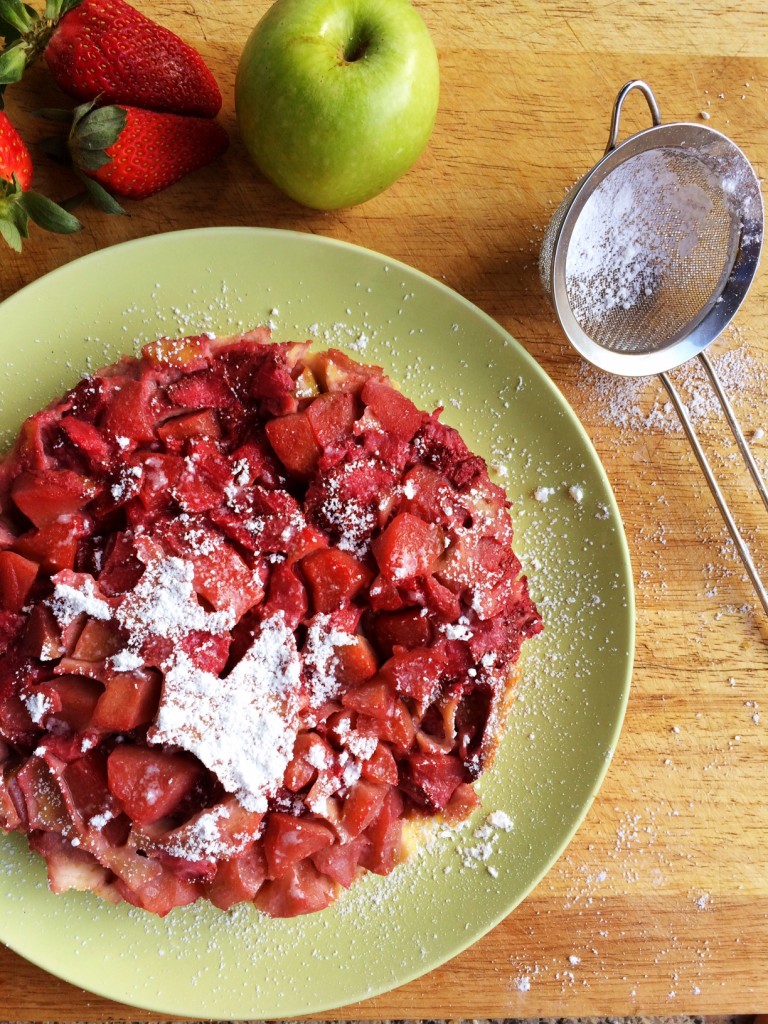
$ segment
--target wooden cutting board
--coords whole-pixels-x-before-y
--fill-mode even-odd
[[[87,211],[85,232],[65,239],[36,232],[20,257],[3,251],[0,298],[83,253],[152,232],[207,225],[266,225],[324,234],[379,250],[445,282],[497,319],[535,356],[573,404],[602,458],[623,514],[637,585],[637,663],[625,728],[605,783],[575,840],[530,898],[484,939],[439,970],[386,995],[326,1016],[348,1019],[745,1013],[768,1009],[768,911],[767,830],[768,630],[683,436],[653,382],[623,385],[587,370],[566,344],[541,292],[536,263],[544,228],[564,191],[602,155],[614,94],[627,79],[642,77],[653,85],[665,119],[703,122],[734,137],[763,176],[768,170],[768,16],[760,0],[638,4],[619,0],[416,0],[440,50],[442,103],[431,145],[411,173],[382,196],[354,210],[326,215],[305,210],[284,199],[252,171],[236,137],[232,87],[240,48],[267,1],[142,0],[137,5],[199,47],[222,83],[226,124],[235,142],[224,160],[118,218]],[[768,457],[768,275],[761,273],[740,314],[713,351],[764,471]],[[153,1015],[100,1000],[55,979],[1,948],[0,994],[5,1020],[150,1020]],[[698,424],[764,574],[768,577],[768,523],[699,378],[685,373]],[[44,133],[28,112],[61,100],[37,67],[24,84],[8,91],[8,109],[33,139]],[[645,104],[637,97],[626,105],[627,132],[647,125]],[[61,198],[68,192],[41,160],[37,186]]]

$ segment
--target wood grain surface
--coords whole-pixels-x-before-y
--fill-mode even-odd
[[[603,154],[613,96],[626,80],[641,76],[653,85],[665,120],[698,120],[733,136],[763,176],[768,170],[768,15],[762,0],[669,3],[653,0],[416,0],[438,46],[442,75],[441,108],[431,144],[414,169],[385,194],[356,209],[328,215],[305,210],[283,198],[251,169],[236,135],[232,92],[239,51],[268,0],[138,0],[137,5],[199,47],[219,78],[233,146],[224,159],[118,218],[85,210],[85,232],[65,239],[35,232],[21,257],[2,252],[0,298],[83,253],[134,237],[178,228],[235,224],[275,226],[328,235],[379,250],[446,282],[498,320],[535,356],[573,404],[602,458],[623,514],[637,585],[637,662],[626,724],[606,780],[582,828],[562,858],[526,902],[480,942],[439,970],[379,998],[327,1015],[349,1019],[747,1013],[768,1010],[767,743],[768,626],[748,585],[686,442],[654,383],[621,384],[586,369],[568,346],[550,312],[538,280],[537,255],[545,226],[564,191]],[[768,274],[762,272],[733,325],[713,348],[764,471],[768,460]],[[152,1020],[153,1015],[104,1001],[49,976],[2,948],[0,952],[0,1000],[5,1020]],[[694,401],[698,424],[764,574],[768,578],[768,520],[739,467],[723,423],[709,408],[701,381],[685,372],[684,389]],[[62,100],[38,66],[24,83],[8,93],[8,110],[33,141],[44,133],[29,111]],[[38,186],[61,198],[72,191],[39,158]],[[647,125],[642,99],[632,98],[626,108],[626,131]]]

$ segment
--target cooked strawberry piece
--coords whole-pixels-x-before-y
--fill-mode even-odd
[[[308,586],[315,612],[329,613],[349,602],[365,587],[370,583],[372,573],[349,552],[335,548],[327,548],[309,554],[301,560],[301,569]]]
[[[369,455],[375,456],[378,462],[399,476],[412,464],[416,455],[411,444],[383,430],[368,409],[358,423],[359,427],[364,430],[362,437],[362,450]],[[379,521],[382,525],[389,517],[391,510],[397,503],[397,494],[393,492],[382,497],[379,506]]]
[[[263,816],[261,812],[251,811],[242,806],[234,795],[226,795],[220,802],[211,807],[205,807],[180,826],[158,837],[149,837],[147,844],[150,849],[156,848],[176,856],[195,861],[210,859],[205,848],[209,846],[217,851],[218,857],[225,858],[238,855],[260,834]],[[201,850],[201,836],[203,841]]]
[[[442,534],[439,528],[408,513],[401,513],[394,518],[383,532],[373,541],[373,552],[382,574],[397,584],[404,584],[432,571],[443,548]]]
[[[80,540],[90,533],[92,522],[88,517],[76,514],[62,515],[58,520],[38,529],[31,530],[18,538],[13,545],[13,550],[32,561],[38,562],[45,571],[52,574],[63,569],[74,569]]]
[[[511,557],[511,552],[494,541],[477,535],[472,529],[461,532],[457,539],[445,553],[437,573],[441,581],[456,592],[465,587],[470,587],[481,581],[483,590],[489,590],[502,579],[504,568],[503,563]]]
[[[211,346],[210,340],[205,334],[177,339],[168,338],[164,337],[145,345],[142,350],[143,357],[151,364],[162,367],[172,367],[182,369],[186,372],[193,372],[207,366],[210,358]]]
[[[350,791],[344,802],[341,823],[342,829],[348,837],[353,838],[357,836],[373,822],[378,815],[388,792],[388,786],[373,783],[361,779],[351,787]]]
[[[199,437],[217,439],[222,438],[222,431],[218,420],[213,410],[203,410],[203,411],[177,416],[167,420],[157,428],[157,432],[162,441],[167,445],[173,442],[180,443],[191,438]]]
[[[166,393],[174,405],[180,408],[193,409],[204,409],[208,408],[219,409],[226,408],[234,404],[236,400],[231,388],[220,376],[214,376],[204,371],[187,375],[169,385],[166,389]]]
[[[181,650],[198,669],[218,675],[223,671],[228,659],[232,641],[230,634],[212,635],[203,631],[192,631],[185,634],[178,644],[177,649]],[[145,659],[146,663],[161,667],[174,649],[173,641],[163,638],[152,637],[142,647],[142,655]]]
[[[252,900],[266,878],[266,862],[262,847],[256,843],[252,843],[245,851],[233,858],[219,862],[215,876],[206,886],[206,894],[213,904],[223,910],[227,910],[238,903]]]
[[[366,869],[384,876],[391,872],[402,857],[402,824],[403,800],[399,790],[392,787],[387,793],[379,814],[373,823],[364,831],[370,845],[363,855],[361,862]]]
[[[114,390],[105,415],[105,425],[113,437],[125,437],[136,443],[155,440],[154,426],[157,418],[153,406],[156,390],[156,384],[148,375],[138,380],[125,379],[121,384],[119,390]]]
[[[462,782],[468,781],[465,768],[459,759],[450,755],[430,753],[415,753],[407,760],[404,782],[415,799],[432,810],[442,810],[447,806],[454,792]]]
[[[120,884],[120,890],[126,899],[130,898],[125,892],[137,892],[146,885],[157,881],[163,874],[162,864],[153,859],[149,858],[144,850],[139,851],[127,845],[117,847],[107,847],[99,851],[99,861],[109,868],[118,878]]]
[[[215,876],[217,869],[217,861],[211,858],[197,858],[185,856],[176,856],[161,849],[153,849],[149,855],[160,863],[164,868],[170,870],[180,881],[202,884],[210,882]]]
[[[361,397],[365,405],[369,407],[385,431],[404,441],[410,441],[420,428],[424,416],[410,400],[395,389],[388,383],[376,377],[370,377],[362,388]]]
[[[398,782],[398,773],[397,764],[389,746],[385,743],[379,742],[373,754],[368,760],[363,762],[361,770],[361,778],[374,783],[396,786]]]
[[[394,706],[392,714],[379,724],[379,736],[390,743],[400,751],[408,751],[412,745],[416,734],[416,730],[411,713],[402,700],[396,700]],[[358,728],[361,728],[361,723],[358,719]]]
[[[186,446],[187,454],[183,460],[179,460],[172,472],[171,496],[187,513],[202,513],[218,506],[222,501],[224,487],[231,481],[231,473],[227,460],[221,456],[215,446],[215,442],[201,439],[197,439]]]
[[[444,525],[461,525],[466,515],[461,499],[444,475],[437,470],[418,462],[406,474],[403,485],[403,497],[400,504],[400,511],[409,512],[428,522],[438,523]]]
[[[110,491],[116,504],[120,504],[137,494],[147,513],[159,513],[174,505],[180,488],[187,471],[184,461],[179,455],[158,453],[144,459],[137,474],[131,467],[122,469]],[[137,526],[142,526],[146,517],[140,514]]]
[[[71,415],[61,418],[61,428],[68,439],[80,453],[92,471],[105,472],[110,468],[114,451],[113,447],[100,431],[91,423]]]
[[[336,667],[336,679],[342,686],[355,686],[372,678],[378,670],[378,660],[370,643],[363,636],[355,635],[351,643],[342,645],[335,649]]]
[[[72,651],[72,656],[78,660],[93,661],[101,661],[113,655],[123,647],[123,643],[117,628],[111,621],[89,618],[85,623],[79,635]]]
[[[371,843],[369,839],[362,834],[344,843],[336,843],[313,854],[311,859],[317,869],[324,875],[348,889],[361,870],[361,860],[369,850]]]
[[[61,675],[56,678],[40,685],[40,689],[44,694],[55,695],[57,707],[54,713],[55,719],[66,723],[73,731],[79,731],[85,728],[91,723],[92,716],[104,688],[94,679],[76,675]]]
[[[22,819],[18,805],[21,805],[23,811],[23,799],[18,789],[18,785],[15,781],[14,771],[0,770],[0,827],[9,832],[21,827],[26,829],[26,818]]]
[[[60,628],[49,606],[37,604],[32,610],[26,622],[21,644],[21,650],[28,656],[38,658],[43,661],[51,661],[60,657],[64,652]]]
[[[161,678],[159,672],[149,669],[130,672],[112,672],[107,674],[105,678],[106,689],[100,694],[91,719],[92,729],[108,732],[125,732],[149,723],[157,712],[161,689]]]
[[[229,537],[247,550],[264,555],[292,551],[293,561],[305,552],[299,548],[304,544],[307,550],[312,550],[320,546],[327,546],[327,539],[317,531],[305,526],[301,509],[296,499],[284,491],[268,491],[260,487],[251,489],[237,512],[226,509],[216,509],[210,512],[210,519]]]
[[[277,488],[279,481],[278,464],[266,441],[260,438],[250,438],[233,451],[230,457],[230,463],[236,484],[249,487],[256,483],[269,488]]]
[[[145,566],[138,558],[132,536],[124,531],[113,534],[106,550],[101,571],[98,576],[99,588],[106,594],[112,596],[124,593],[133,589],[143,573]]]
[[[462,782],[454,791],[442,814],[447,822],[457,823],[465,820],[481,805],[481,801],[470,783]]]
[[[0,654],[4,653],[15,639],[20,635],[25,624],[24,616],[0,609]]]
[[[39,565],[17,553],[5,550],[0,552],[0,608],[11,613],[18,613],[25,605],[39,572]]]
[[[405,602],[394,583],[385,576],[380,574],[373,581],[369,590],[369,599],[371,608],[374,612],[393,611],[403,608]]]
[[[142,824],[149,824],[172,813],[200,778],[202,769],[198,762],[185,755],[168,753],[158,750],[124,744],[115,748],[108,758],[109,789],[118,799],[126,812],[133,820]]]
[[[373,637],[377,650],[386,658],[391,656],[395,647],[410,649],[428,646],[432,638],[432,625],[424,609],[414,608],[399,612],[381,613],[371,617],[370,622],[366,622],[366,631]]]
[[[416,731],[410,713],[404,703],[396,697],[392,688],[388,682],[375,678],[353,689],[347,690],[341,698],[344,706],[358,712],[357,729],[368,735],[375,735],[392,743],[400,749],[407,750],[413,741]]]
[[[296,792],[310,785],[315,779],[317,775],[317,771],[305,758],[294,756],[286,768],[283,781],[286,788],[292,792]]]
[[[309,859],[297,862],[286,875],[278,879],[266,881],[259,890],[254,899],[255,906],[270,917],[292,917],[303,914],[313,913],[323,909],[332,903],[336,894],[336,885],[331,879],[321,874]]]
[[[92,750],[66,766],[62,773],[63,793],[71,815],[79,815],[84,825],[90,826],[90,819],[97,817],[97,824],[101,826],[119,813],[119,806],[108,788],[106,756],[98,750]]]
[[[296,629],[306,616],[308,608],[307,594],[304,585],[299,579],[293,566],[288,563],[281,563],[274,568],[270,575],[267,600],[264,606],[264,613],[270,615],[281,611],[289,628]]]
[[[137,888],[132,888],[118,877],[116,885],[123,899],[132,904],[157,915],[163,917],[176,907],[187,905],[197,900],[201,894],[201,888],[198,883],[180,878],[169,869],[158,865],[160,871],[158,875]]]
[[[268,877],[272,879],[284,877],[290,874],[297,862],[303,860],[334,841],[334,836],[330,829],[320,821],[305,817],[301,818],[282,812],[273,812],[269,817],[263,841],[268,870]]]
[[[321,462],[321,471],[311,483],[307,491],[305,504],[313,522],[339,539],[344,538],[344,547],[364,547],[386,514],[381,509],[382,495],[387,496],[397,484],[397,474],[378,460],[367,455],[351,442],[344,457],[340,460],[326,456]]]
[[[202,518],[182,517],[170,522],[159,534],[172,552],[190,561],[194,570],[193,580],[196,592],[208,601],[216,611],[230,610],[237,620],[249,609],[262,600],[263,592],[260,579],[245,563],[243,559],[219,532],[211,528]]]
[[[396,699],[392,687],[384,680],[371,680],[346,692],[341,699],[345,707],[382,721],[392,716],[395,712]]]
[[[32,721],[28,707],[16,693],[11,692],[4,694],[0,707],[0,738],[15,746],[24,746],[33,741],[34,734],[40,732],[40,727]]]
[[[294,392],[296,387],[284,359],[285,348],[271,344],[263,349],[256,369],[250,379],[248,388],[249,398],[257,400],[261,411],[277,418],[296,413],[298,405]]]
[[[445,668],[444,660],[436,651],[425,649],[395,653],[381,668],[380,676],[399,693],[412,698],[424,705],[432,702],[438,695]]]
[[[13,468],[17,471],[25,469],[34,470],[42,470],[48,468],[53,464],[53,460],[47,452],[47,439],[51,432],[51,427],[59,420],[59,413],[46,409],[28,418],[21,426],[18,438],[11,457]]]
[[[434,416],[425,418],[417,436],[422,462],[441,472],[455,488],[467,489],[487,473],[485,462],[479,457],[472,454],[456,430],[441,423]]]
[[[30,756],[15,776],[24,801],[29,829],[39,829],[52,832],[61,832],[69,827],[71,820],[54,774],[49,765],[40,756]]]
[[[317,443],[324,449],[334,446],[351,433],[356,419],[357,406],[354,395],[348,392],[326,392],[313,400],[305,411]]]
[[[31,835],[29,840],[31,849],[45,857],[47,864],[49,886],[52,893],[59,894],[69,891],[92,891],[112,903],[119,902],[120,897],[109,880],[109,872],[87,851],[73,846],[70,839],[53,832],[36,832]]]
[[[298,476],[308,476],[315,467],[321,451],[316,441],[308,418],[304,412],[287,415],[268,421],[265,428],[268,439],[277,456],[288,472]]]
[[[294,745],[293,756],[285,772],[284,781],[287,788],[294,792],[303,788],[311,782],[317,775],[318,770],[329,767],[334,762],[334,752],[325,740],[314,732],[305,732],[298,735]]]
[[[430,575],[424,579],[424,593],[427,604],[437,615],[448,622],[454,623],[460,617],[462,610],[459,595],[438,581],[435,577]]]
[[[114,387],[119,386],[120,376],[119,370],[112,377],[106,374],[99,376],[85,376],[68,394],[68,413],[82,421],[94,424],[100,421]]]
[[[382,372],[381,367],[367,366],[356,362],[340,350],[332,348],[324,352],[318,353],[313,357],[310,363],[311,369],[325,391],[333,392],[350,392],[357,394],[361,391],[366,381],[371,377],[380,377]]]

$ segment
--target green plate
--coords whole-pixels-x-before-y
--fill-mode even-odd
[[[631,678],[634,616],[631,571],[620,515],[599,461],[576,417],[541,369],[502,328],[459,295],[413,269],[375,253],[317,236],[261,229],[216,228],[152,236],[88,255],[33,283],[0,306],[0,335],[5,383],[0,428],[10,442],[22,419],[75,383],[81,373],[96,369],[158,334],[223,333],[269,321],[278,340],[315,338],[319,346],[333,344],[366,361],[380,363],[422,407],[445,406],[444,419],[460,429],[471,448],[486,457],[513,500],[518,550],[547,625],[544,633],[524,646],[519,694],[494,768],[478,784],[484,807],[461,829],[423,829],[410,860],[387,878],[367,876],[329,909],[306,918],[272,922],[247,905],[226,914],[202,904],[175,910],[164,921],[124,905],[113,907],[88,894],[50,895],[42,860],[31,856],[19,836],[0,837],[0,940],[53,974],[100,995],[162,1013],[202,1018],[284,1018],[313,1013],[381,993],[429,971],[470,945],[512,910],[542,878],[575,833],[600,785],[620,730]],[[504,810],[515,826],[508,830],[482,827],[489,812]]]

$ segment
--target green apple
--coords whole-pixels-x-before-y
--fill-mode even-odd
[[[439,95],[439,71],[436,51],[424,22],[408,0],[277,0],[252,32],[242,53],[236,80],[236,109],[240,133],[253,160],[265,176],[296,201],[317,209],[335,209],[359,204],[383,191],[408,170],[425,147],[434,125]]]

